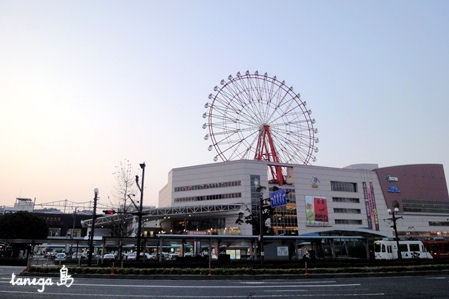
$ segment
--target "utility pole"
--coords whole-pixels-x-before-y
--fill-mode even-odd
[[[389,218],[390,221],[391,219],[393,223],[392,228],[394,229],[395,237],[396,242],[397,246],[398,259],[400,260],[402,259],[402,255],[399,243],[399,239],[397,230],[397,226],[396,223],[398,219],[402,219],[403,218],[402,216],[398,217],[396,215],[399,211],[399,210],[396,206],[393,211],[390,209],[387,210],[390,215],[392,215],[392,218]]]
[[[88,264],[88,266],[91,266],[92,258],[92,254],[94,249],[93,242],[94,232],[96,216],[96,211],[98,195],[98,188],[95,188],[94,191],[94,203],[92,219],[92,223],[90,232],[89,245]]]
[[[142,176],[141,185],[139,185],[139,176],[136,175],[136,183],[138,188],[140,192],[140,204],[138,214],[138,221],[137,242],[137,246],[136,261],[140,261],[141,243],[141,224],[142,220],[143,200],[144,185],[145,165],[146,167],[145,162],[140,164],[139,163],[141,170],[142,168]]]
[[[259,239],[260,257],[260,261],[262,265],[264,261],[264,234],[264,230],[263,211],[264,206],[263,191],[263,190],[267,188],[263,186],[260,186],[256,189],[259,193],[260,198],[259,199]]]

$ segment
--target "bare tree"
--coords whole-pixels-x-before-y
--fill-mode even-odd
[[[119,245],[118,252],[121,265],[123,260],[122,254],[123,242],[123,238],[128,236],[128,224],[130,219],[132,219],[132,213],[134,206],[131,201],[130,197],[134,195],[135,190],[133,170],[129,160],[123,160],[117,165],[114,173],[113,174],[115,178],[115,192],[116,204],[112,205],[117,207],[117,213],[113,222],[112,229],[112,235],[119,238]]]

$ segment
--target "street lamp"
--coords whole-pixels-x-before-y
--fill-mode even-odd
[[[392,212],[391,208],[387,210],[390,215],[392,215],[392,218],[388,218],[393,222],[392,228],[394,229],[395,237],[396,242],[398,250],[398,259],[401,260],[402,258],[401,250],[399,244],[399,240],[398,236],[397,227],[396,223],[398,219],[402,219],[404,217],[400,216],[398,217],[396,216],[399,211],[398,207],[395,207]]]
[[[90,233],[89,244],[88,264],[88,266],[91,266],[92,257],[93,249],[94,251],[93,241],[95,224],[96,216],[96,211],[98,196],[98,192],[99,192],[98,188],[95,188],[94,191],[94,204],[92,217],[92,221]]]

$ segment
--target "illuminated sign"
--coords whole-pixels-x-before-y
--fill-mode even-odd
[[[387,181],[390,182],[398,182],[398,178],[396,177],[390,176],[392,175],[387,175]]]
[[[318,178],[317,177],[313,177],[312,182],[312,188],[316,188],[320,187],[318,185],[320,182]]]
[[[388,191],[388,192],[393,193],[400,193],[400,191],[398,187],[393,185],[394,186],[389,186]]]

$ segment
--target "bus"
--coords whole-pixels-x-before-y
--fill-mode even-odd
[[[449,240],[424,240],[423,243],[426,248],[434,259],[448,259],[449,257]]]
[[[422,241],[399,241],[401,256],[404,259],[410,259],[414,258],[421,259],[432,259],[432,255],[429,253],[424,245]],[[397,245],[396,241],[390,240],[380,240],[374,242],[375,259],[383,260],[398,259],[398,254]]]

